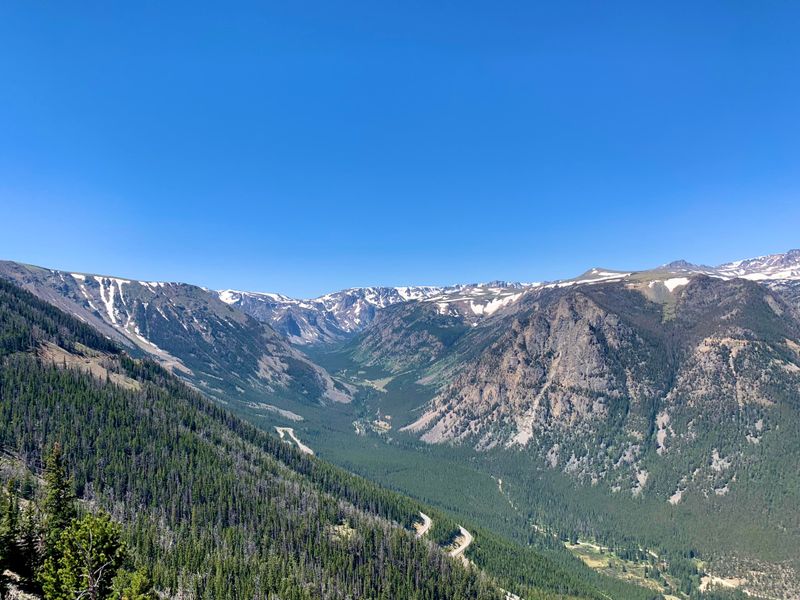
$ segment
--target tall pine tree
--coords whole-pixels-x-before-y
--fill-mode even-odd
[[[73,600],[77,598],[86,598],[90,600],[105,600],[111,595],[113,579],[127,559],[126,549],[121,539],[121,527],[105,514],[88,514],[78,520],[74,520],[61,534],[56,544],[56,552],[45,560],[41,574],[41,578],[44,595],[47,600]]]
[[[61,534],[77,516],[75,498],[71,481],[68,477],[63,460],[62,450],[60,444],[56,443],[46,458],[44,478],[46,487],[44,499],[42,505],[44,520],[44,551],[45,557],[51,557],[59,541]]]

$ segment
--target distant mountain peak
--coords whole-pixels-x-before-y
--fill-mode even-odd
[[[689,262],[683,259],[679,259],[666,264],[660,266],[659,269],[671,270],[674,269],[699,269],[701,266]]]

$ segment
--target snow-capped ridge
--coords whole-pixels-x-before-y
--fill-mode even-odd
[[[350,288],[330,293],[311,299],[293,299],[280,294],[243,292],[234,290],[222,290],[217,293],[223,302],[236,306],[258,319],[266,322],[297,344],[308,344],[341,339],[365,328],[375,318],[376,312],[400,303],[415,302],[435,302],[440,313],[472,318],[489,316],[515,301],[528,286],[517,282],[492,281],[486,283],[443,286],[409,286],[383,287],[379,286]]]
[[[800,249],[793,249],[783,253],[768,255],[727,263],[715,268],[720,275],[731,278],[736,277],[757,281],[762,280],[800,280]]]
[[[766,255],[748,259],[741,259],[716,266],[698,265],[682,260],[677,260],[654,269],[652,273],[703,275],[725,279],[741,278],[756,281],[787,281],[800,280],[800,250],[793,249],[783,253]]]
[[[661,282],[670,294],[687,285],[693,275],[703,275],[727,279],[738,277],[754,280],[800,280],[800,250],[791,250],[786,253],[736,261],[715,267],[695,264],[685,260],[676,260],[647,271],[627,271],[595,267],[574,278],[545,282],[522,283],[499,280],[442,286],[374,286],[349,288],[310,299],[297,299],[275,293],[222,290],[217,293],[223,302],[236,306],[258,319],[268,323],[295,343],[306,344],[338,340],[362,330],[372,322],[377,312],[399,303],[414,302],[433,302],[439,314],[463,318],[473,323],[508,308],[527,292],[536,289],[552,289],[628,281]]]

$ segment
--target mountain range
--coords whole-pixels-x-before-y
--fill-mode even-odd
[[[152,358],[192,386],[262,427],[297,425],[335,461],[358,471],[385,454],[387,464],[404,456],[441,455],[442,477],[451,461],[502,480],[500,491],[515,517],[534,529],[565,528],[572,517],[578,534],[629,548],[647,547],[664,554],[699,553],[719,577],[752,593],[779,598],[800,597],[800,566],[792,549],[800,540],[800,477],[795,466],[800,458],[800,249],[711,267],[678,260],[643,272],[594,268],[573,279],[532,283],[497,282],[440,286],[352,288],[305,301],[274,293],[207,289],[182,283],[146,282],[108,276],[65,272],[11,262],[0,262],[0,275],[93,327],[135,356]],[[380,468],[384,482],[416,495],[434,494],[417,480],[393,479]],[[374,444],[376,455],[367,459],[362,445]],[[700,531],[720,531],[713,544]],[[616,506],[626,506],[627,519],[615,515]],[[575,485],[573,493],[553,491]]]
[[[662,280],[668,289],[680,285],[680,277],[671,278],[666,275],[704,275],[725,279],[740,278],[758,281],[780,282],[800,280],[800,250],[791,250],[785,253],[726,263],[715,267],[701,266],[680,260],[643,272],[626,272],[597,268],[591,269],[579,277],[560,281],[527,284],[498,281],[481,284],[462,284],[447,286],[370,287],[348,289],[307,300],[293,299],[281,294],[230,290],[219,291],[220,299],[271,325],[294,343],[299,345],[337,341],[366,328],[380,310],[391,305],[411,301],[434,302],[440,305],[440,310],[468,319],[488,316],[518,299],[523,293],[532,289],[613,281],[651,275],[653,281]]]

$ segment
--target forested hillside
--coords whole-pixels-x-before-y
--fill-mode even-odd
[[[125,537],[137,559],[150,568],[156,587],[169,595],[199,598],[261,598],[274,594],[281,598],[498,598],[498,593],[479,572],[466,570],[403,528],[417,517],[417,505],[303,455],[220,410],[152,363],[131,360],[88,327],[8,284],[0,282],[0,399],[0,445],[35,471],[41,466],[42,450],[62,443],[66,462],[85,506],[104,508],[125,526]],[[76,358],[101,377],[89,375],[79,367],[62,368]]]
[[[303,402],[320,403],[349,401],[348,390],[334,381],[322,370],[295,349],[269,326],[222,302],[214,292],[192,284],[138,281],[115,277],[66,272],[0,260],[0,276],[12,282],[97,329],[133,355],[145,355],[200,389],[207,395],[225,403],[232,409],[247,412],[249,404],[276,398],[291,398]]]

